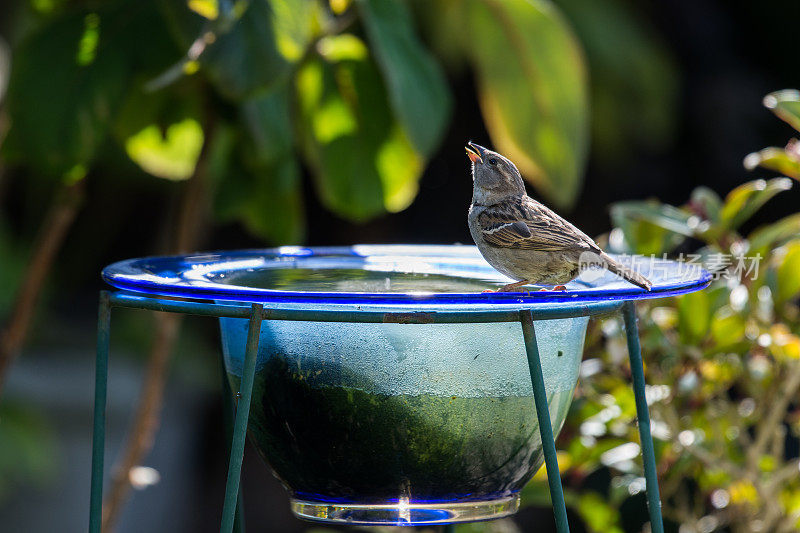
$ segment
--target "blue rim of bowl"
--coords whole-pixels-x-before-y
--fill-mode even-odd
[[[303,258],[354,258],[407,257],[419,260],[437,258],[481,267],[483,276],[479,281],[501,283],[509,281],[480,259],[476,247],[461,245],[356,245],[349,247],[289,247],[224,251],[171,256],[155,256],[131,259],[113,263],[102,270],[102,277],[110,286],[127,291],[153,295],[208,300],[271,303],[358,304],[388,305],[529,304],[559,303],[568,304],[614,300],[619,301],[660,298],[701,290],[711,284],[712,276],[706,270],[698,268],[697,275],[674,281],[652,278],[653,287],[650,292],[630,284],[610,287],[571,282],[566,291],[464,293],[439,292],[386,293],[303,291],[289,291],[242,286],[211,281],[205,276],[222,272],[234,273],[264,265],[271,261],[275,263]],[[658,259],[665,266],[678,266],[678,262]]]

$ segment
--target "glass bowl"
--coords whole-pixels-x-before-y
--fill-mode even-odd
[[[422,324],[266,320],[262,323],[248,430],[254,447],[288,490],[293,511],[301,518],[355,524],[419,525],[498,518],[516,512],[519,492],[543,463],[543,453],[522,332],[519,322]],[[610,274],[596,273],[571,281],[566,292],[483,293],[510,281],[490,267],[473,246],[356,246],[345,248],[288,248],[132,260],[109,266],[103,275],[110,284],[127,290],[228,302],[262,302],[266,309],[387,313],[510,310],[566,310],[582,316],[617,309],[623,300],[676,294],[707,285],[710,279],[704,271],[689,280],[675,262],[660,262],[663,272],[645,271],[655,285],[649,293]],[[553,430],[557,434],[565,419],[578,376],[588,316],[534,321]],[[247,319],[220,318],[225,368],[235,391],[241,379],[248,325]]]

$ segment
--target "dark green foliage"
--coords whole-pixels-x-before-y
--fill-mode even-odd
[[[251,231],[270,243],[298,243],[305,233],[300,168],[308,168],[325,207],[356,222],[406,208],[413,200],[427,160],[436,152],[452,116],[452,98],[440,61],[421,43],[409,5],[399,0],[363,0],[330,4],[311,1],[267,0],[218,1],[114,0],[95,6],[63,4],[40,8],[27,35],[14,48],[7,109],[12,128],[2,147],[7,159],[41,174],[69,180],[81,179],[97,166],[98,154],[111,139],[124,149],[108,151],[115,157],[124,152],[149,175],[181,181],[214,166],[217,213],[225,220],[238,219]],[[465,29],[445,24],[441,30],[474,65],[488,126],[499,147],[511,149],[531,181],[558,204],[571,205],[578,192],[586,152],[584,68],[577,43],[553,6],[544,1],[503,3],[475,0],[452,7],[475,35],[473,42],[459,38]],[[217,135],[234,138],[229,150],[221,150]],[[104,163],[127,168],[127,163],[106,157]],[[214,165],[197,164],[214,151]],[[509,56],[508,61],[492,61],[492,56]]]

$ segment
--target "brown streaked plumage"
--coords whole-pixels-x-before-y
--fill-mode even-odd
[[[643,289],[650,290],[651,284],[646,278],[617,262],[602,251],[592,239],[547,207],[527,196],[522,178],[516,167],[511,161],[497,153],[470,142],[465,149],[472,163],[473,185],[473,197],[468,219],[471,234],[483,257],[498,271],[518,281],[498,290],[512,290],[529,283],[561,286],[579,275],[582,267],[591,262],[600,265]]]

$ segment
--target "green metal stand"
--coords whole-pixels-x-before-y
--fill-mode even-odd
[[[549,486],[556,523],[557,530],[565,533],[569,531],[569,527],[554,438],[549,412],[547,399],[534,325],[533,312],[524,309],[520,314],[523,334],[531,377],[535,403],[540,432],[544,453]]]
[[[632,375],[641,445],[646,483],[646,492],[652,533],[663,533],[663,524],[654,450],[650,427],[650,417],[645,392],[645,384],[642,359],[635,308],[633,302],[625,302],[623,309],[623,316],[625,324],[629,356]]]
[[[214,304],[196,301],[168,300],[119,292],[101,291],[100,298],[97,343],[89,533],[101,533],[102,501],[104,466],[106,402],[111,307],[123,307],[217,317],[249,318],[249,325],[243,371],[235,407],[223,368],[223,390],[228,402],[226,411],[234,421],[229,431],[231,441],[228,470],[220,533],[244,532],[239,485],[262,320],[293,320],[327,322],[396,323],[409,324],[517,322],[521,324],[531,378],[550,491],[558,533],[569,533],[567,515],[534,324],[538,320],[599,315],[622,309],[625,322],[639,426],[652,533],[663,533],[654,451],[645,392],[643,366],[636,324],[635,308],[632,302],[605,301],[552,307],[533,311],[529,309],[517,310],[396,313],[375,311],[264,310],[260,303],[248,306]],[[443,530],[447,533],[454,531],[453,524],[447,524]]]

